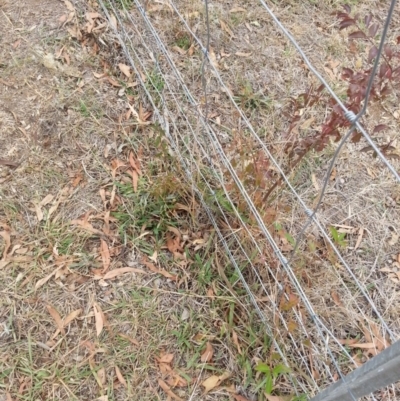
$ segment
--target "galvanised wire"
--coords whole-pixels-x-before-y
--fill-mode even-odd
[[[301,287],[298,283],[296,278],[286,259],[280,253],[281,260],[284,264],[284,266],[289,273],[288,275],[291,276],[291,280],[297,282],[297,286],[295,285],[297,290],[310,313],[319,324],[322,324],[325,329],[336,343],[341,347],[343,352],[349,356],[347,351],[338,341],[328,329],[324,326],[315,313],[307,298],[303,292]],[[227,159],[211,127],[209,127],[210,132],[212,133],[214,137],[212,141],[218,147],[217,151],[222,157],[225,164],[230,171],[231,175],[235,180],[236,184],[240,187],[243,185],[238,178],[233,168]],[[149,20],[147,18],[144,9],[140,7],[140,4],[136,4],[146,22],[148,23],[149,28],[151,28],[153,35],[155,35],[160,46],[164,51],[173,69],[176,69],[170,57],[166,51],[164,45],[158,36],[156,31]],[[249,207],[255,209],[256,213],[252,213],[258,215],[258,221],[263,223],[261,218],[256,210],[244,188],[241,188],[241,193],[245,197]],[[268,239],[272,246],[280,252],[276,244],[264,226],[264,231],[269,237]],[[232,206],[234,205],[229,196],[229,192],[223,186],[226,196],[230,201]],[[241,221],[244,226],[246,226],[239,213],[235,210],[237,216]],[[190,93],[187,87],[185,87],[185,92]],[[178,79],[182,79],[179,73],[177,75]],[[335,248],[334,243],[332,248]],[[272,273],[271,269],[268,270]],[[193,97],[190,94],[189,97]]]
[[[251,124],[240,108],[236,103],[218,71],[210,62],[210,66],[221,85],[234,106],[239,113],[257,142],[262,148],[272,162],[290,190],[295,196],[307,215],[309,216],[319,229],[325,238],[332,246],[333,251],[336,253],[341,262],[358,286],[362,294],[368,302],[380,321],[382,325],[389,334],[392,340],[396,338],[381,315],[365,289],[354,274],[351,268],[343,258],[336,246],[331,240],[329,235],[323,227],[318,221],[312,210],[308,208],[304,201],[294,188],[278,163],[264,143],[255,131]],[[190,27],[185,19],[179,11],[174,3],[171,1],[169,3],[189,32],[203,51],[204,53],[206,50],[201,41]],[[346,115],[349,120],[354,119],[354,113],[347,111]],[[278,256],[285,268],[288,264],[286,258],[282,258]],[[265,227],[262,221],[260,227],[268,238]],[[248,195],[242,192],[247,202],[246,196]],[[250,205],[249,206],[254,215],[254,211]],[[278,247],[277,246],[273,246],[274,250]],[[246,191],[240,187],[241,191]]]
[[[194,188],[195,191],[201,201],[202,205],[208,214],[225,249],[233,265],[239,273],[239,276],[246,290],[249,294],[255,308],[261,320],[267,329],[269,327],[264,314],[259,307],[246,281],[241,273],[240,269],[235,259],[229,249],[229,247],[216,222],[212,214],[205,201],[201,192]],[[161,114],[146,86],[140,77],[142,85],[143,85],[156,114],[160,120],[164,122],[165,131],[168,138],[173,147],[175,154],[179,157],[180,161],[185,168],[184,170],[188,176],[190,182],[194,183],[194,177],[190,174],[190,170],[185,159],[181,157],[179,150],[176,146],[173,138],[169,133],[167,118],[160,118]],[[274,345],[284,362],[290,365],[286,359],[285,353],[281,349],[279,345],[274,337],[272,332],[268,332],[272,339],[273,339]],[[218,204],[221,213],[224,217],[226,223],[230,224],[220,204]],[[134,68],[139,77],[141,73],[135,68],[135,64],[129,55],[128,56],[131,64]],[[114,32],[120,41],[124,41],[123,40],[116,30]],[[239,239],[235,238],[239,247],[241,247],[241,243]],[[110,18],[107,9],[103,8],[108,18]],[[244,252],[247,259],[251,262],[249,256]],[[143,64],[142,65],[143,70],[146,71],[146,70]],[[281,315],[282,322],[286,323]],[[303,391],[307,390],[301,385]],[[207,179],[203,180],[208,184]],[[306,369],[309,366],[305,363]],[[119,18],[119,23],[123,22]],[[127,49],[125,45],[123,50]],[[310,377],[312,377],[311,372],[310,373]]]
[[[140,77],[140,74],[139,75]],[[148,95],[149,95],[149,94],[148,93]],[[150,97],[151,97],[151,96],[150,95]],[[349,132],[349,134],[350,134],[350,133]],[[346,134],[346,136],[347,136],[347,135]],[[348,134],[348,136],[349,136],[349,135]]]

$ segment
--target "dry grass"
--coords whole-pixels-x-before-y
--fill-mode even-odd
[[[241,282],[196,195],[155,117],[146,117],[152,124],[142,124],[129,109],[128,103],[142,116],[153,109],[134,78],[127,79],[117,66],[128,63],[108,23],[89,35],[85,11],[100,12],[97,2],[77,2],[71,11],[68,4],[29,0],[29,5],[5,0],[0,6],[3,44],[0,56],[0,159],[12,163],[0,166],[0,228],[2,232],[0,271],[0,393],[6,399],[160,400],[169,398],[158,382],[162,378],[181,399],[226,400],[239,393],[252,401],[265,399],[262,389],[266,378],[254,369],[262,361],[273,367],[282,363]],[[179,81],[135,9],[131,7],[136,24],[123,20],[141,62],[139,68],[148,91],[159,107],[162,93],[173,115],[169,117],[172,136],[188,141],[182,157],[195,159],[189,170],[220,226],[223,235],[270,325],[273,337],[283,349],[293,377],[313,392],[315,380],[322,388],[330,383],[323,361],[337,374],[326,358],[323,342],[301,303],[286,304],[276,282],[264,266],[267,261],[288,294],[296,293],[251,217],[246,221],[263,254],[259,255],[234,213],[194,138],[203,144],[202,128],[194,107],[190,105]],[[240,2],[210,5],[211,45],[221,77],[261,138],[283,167],[287,164],[281,132],[289,125],[283,113],[290,98],[316,82],[260,6]],[[368,155],[358,151],[359,146],[349,145],[336,163],[335,174],[319,214],[324,227],[336,226],[347,233],[341,251],[394,334],[399,333],[398,302],[398,244],[392,235],[399,231],[399,189],[385,169]],[[293,263],[295,273],[314,309],[338,339],[356,338],[363,343],[385,332],[347,273],[317,230],[311,228]],[[270,231],[288,256],[291,248],[284,234],[296,235],[306,217],[289,191],[282,189],[264,205],[245,167],[260,151],[217,79],[207,66],[208,113],[224,149],[266,221]],[[289,28],[313,62],[340,94],[344,94],[339,69],[355,62],[346,51],[343,35],[331,23],[330,12],[340,6],[335,2],[289,2],[276,6],[279,19]],[[162,3],[151,3],[147,12],[194,98],[204,107],[201,73],[202,54],[174,13]],[[328,162],[334,150],[334,144],[321,155],[311,154],[291,176],[294,187],[308,204],[315,202]],[[391,117],[399,106],[391,100],[384,109],[371,108],[368,124],[384,122],[391,126],[378,141],[394,140],[398,148],[397,121]],[[203,41],[205,37],[203,2],[179,0],[175,3]],[[247,207],[211,147],[212,167],[220,171],[242,216],[248,217]],[[109,271],[127,266],[137,270],[110,280],[101,278],[106,249],[110,254]],[[200,385],[207,377],[228,372],[231,376],[207,395]],[[303,130],[311,133],[324,118],[322,107],[304,111],[303,122],[314,116],[313,124]],[[275,383],[274,394],[294,394],[293,385],[285,373]],[[129,159],[130,153],[142,166],[135,191]],[[340,349],[330,344],[345,373],[353,368]],[[360,364],[373,355],[355,349],[352,355]],[[207,342],[212,344],[213,360],[201,362]],[[70,316],[77,315],[56,335],[58,320]],[[377,394],[382,399],[396,399],[391,390]],[[217,198],[211,198],[205,182],[210,179]],[[48,53],[60,57],[50,66],[45,60]],[[361,12],[372,7],[371,3],[356,6]],[[115,169],[115,159],[126,165]],[[240,250],[251,254],[251,264]],[[105,325],[98,336],[99,320]],[[72,20],[63,25],[62,15]],[[105,318],[95,315],[100,307]],[[39,281],[54,273],[44,284]],[[131,1],[117,3],[132,6]]]
[[[248,351],[258,355],[263,350],[262,328],[247,318],[247,301],[238,301],[220,281],[213,267],[215,239],[209,224],[198,208],[189,187],[171,174],[173,160],[158,142],[160,136],[155,126],[140,128],[132,120],[121,123],[118,119],[127,112],[126,99],[109,81],[98,80],[92,75],[108,68],[115,83],[124,79],[117,67],[119,54],[112,40],[107,44],[90,39],[85,44],[73,37],[58,19],[69,12],[63,3],[32,2],[28,6],[9,1],[2,6],[3,44],[1,58],[1,159],[12,165],[0,165],[1,199],[0,223],[2,232],[1,253],[4,258],[1,262],[0,351],[0,395],[6,399],[34,400],[41,399],[132,399],[149,400],[166,398],[157,380],[172,381],[173,393],[186,399],[191,395],[205,399],[227,400],[229,392],[220,387],[217,393],[203,397],[200,384],[205,378],[230,371],[232,379],[223,385],[242,384],[235,372],[239,372],[236,341],[244,355],[240,363],[245,367]],[[112,176],[112,160],[119,159],[127,163],[130,151],[140,155],[143,172],[135,193],[128,175],[118,172],[115,180]],[[95,279],[96,271],[102,270],[101,239],[107,242],[111,255],[111,269],[129,266],[134,269],[143,269],[143,273],[130,273],[108,281]],[[181,233],[181,245],[186,251],[175,260],[165,245],[170,225]],[[153,272],[141,262],[146,255],[157,261],[156,265],[168,272],[167,277]],[[99,305],[106,318],[102,334],[96,335],[95,305]],[[106,231],[105,213],[110,210],[110,196],[114,183],[117,197],[110,219],[110,231]],[[202,363],[200,357],[208,340],[212,345],[214,354],[210,363]],[[96,234],[70,222],[83,219],[86,214]],[[55,70],[44,61],[48,54],[61,56]],[[173,361],[162,368],[156,359],[164,354],[173,354]],[[57,316],[70,322],[56,335]],[[80,27],[84,28],[83,12],[78,3],[76,17]],[[134,108],[140,107],[135,90],[127,91],[129,96],[135,97]],[[243,324],[236,320],[236,315],[246,318]],[[234,272],[225,274],[234,282]],[[165,371],[173,367],[173,374]],[[51,275],[47,282],[40,281]],[[122,376],[118,378],[116,367]]]

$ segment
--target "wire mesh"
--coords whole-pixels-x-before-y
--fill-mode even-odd
[[[367,109],[368,93],[362,111],[356,116],[347,109],[326,81],[309,60],[301,47],[264,1],[260,0],[261,6],[296,49],[311,71],[321,82],[344,111],[352,126],[335,150],[327,169],[318,201],[313,208],[309,207],[290,176],[285,173],[280,157],[273,154],[267,139],[260,134],[233,94],[210,48],[211,33],[209,18],[209,4],[195,17],[196,25],[185,11],[194,5],[183,1],[172,1],[159,3],[167,9],[168,19],[179,26],[179,34],[187,35],[200,50],[196,59],[198,71],[182,62],[168,39],[165,20],[153,16],[139,0],[132,0],[133,7],[127,8],[125,2],[100,1],[104,11],[114,28],[114,33],[136,75],[154,111],[155,119],[163,130],[173,153],[181,165],[188,180],[214,227],[228,260],[236,270],[241,282],[282,361],[293,370],[287,388],[288,392],[315,394],[339,378],[345,379],[346,373],[360,364],[342,339],[338,330],[328,316],[320,313],[321,307],[298,273],[299,253],[304,253],[306,232],[310,225],[312,237],[321,237],[332,254],[328,264],[325,258],[319,258],[320,267],[327,269],[345,298],[351,318],[363,321],[369,333],[374,334],[378,323],[385,347],[397,338],[395,331],[388,325],[382,312],[371,297],[365,280],[359,278],[347,256],[332,239],[325,222],[316,215],[327,191],[332,170],[342,148],[350,137],[354,129],[358,129],[396,180],[400,183],[400,176],[378,147],[359,121]],[[236,148],[242,137],[247,141],[246,150],[252,156],[254,165],[270,164],[283,182],[279,199],[302,215],[288,234],[293,242],[290,247],[278,232],[283,231],[269,220],[270,207],[265,210],[252,181],[247,178]],[[217,89],[225,95],[228,109],[239,122],[236,128],[224,126],[213,119],[211,97]],[[385,24],[378,55],[371,76],[371,83],[376,71],[395,4],[392,0]]]

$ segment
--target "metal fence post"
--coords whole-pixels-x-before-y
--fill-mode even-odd
[[[333,384],[309,401],[352,401],[394,383],[400,379],[400,340],[399,340],[363,365],[349,374],[343,379]]]

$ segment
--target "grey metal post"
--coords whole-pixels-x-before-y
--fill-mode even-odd
[[[309,401],[352,401],[389,385],[400,380],[400,341],[398,341],[384,350],[379,354],[337,382],[333,384]]]

